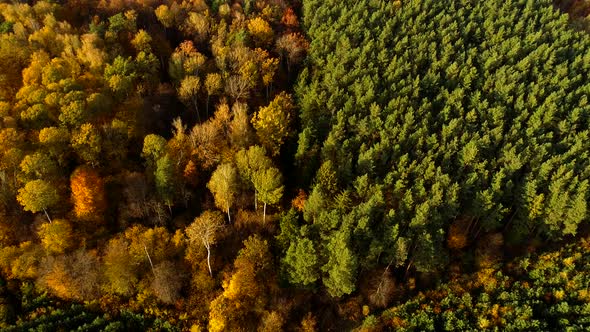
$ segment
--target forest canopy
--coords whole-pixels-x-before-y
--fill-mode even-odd
[[[14,2],[0,0],[0,191],[0,330],[52,330],[58,326],[74,330],[255,331],[518,329],[582,329],[588,326],[587,267],[590,133],[590,40],[587,19],[590,8],[587,1],[515,0],[511,1],[429,0],[388,1],[252,0],[137,1],[83,0]]]
[[[297,234],[294,246],[305,238],[314,241],[324,285],[335,295],[352,293],[359,271],[382,264],[403,266],[421,272],[442,271],[448,264],[452,249],[461,249],[476,242],[486,233],[500,232],[509,244],[516,244],[530,238],[556,241],[576,235],[581,225],[588,220],[588,143],[589,41],[588,35],[569,28],[567,17],[554,10],[549,1],[449,1],[359,2],[354,4],[332,1],[304,1],[304,24],[311,40],[309,63],[301,74],[297,87],[302,125],[296,157],[312,190],[304,209],[307,225]],[[465,237],[464,243],[448,249],[448,235]],[[347,274],[339,270],[346,264]]]

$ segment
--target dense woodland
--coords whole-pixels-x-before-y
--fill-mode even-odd
[[[590,1],[512,0],[394,0],[243,0],[127,1],[122,0],[2,1],[0,8],[0,329],[11,331],[130,331],[221,331],[554,330],[582,330],[590,328],[589,184],[590,173],[590,44]]]

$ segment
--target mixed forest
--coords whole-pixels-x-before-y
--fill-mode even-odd
[[[24,2],[0,0],[0,329],[6,331],[347,331],[586,330],[590,328],[590,100],[590,1],[512,0],[356,0],[73,0]]]

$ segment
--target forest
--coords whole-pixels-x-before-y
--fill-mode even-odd
[[[0,309],[0,331],[234,331],[538,331],[556,330],[581,331],[590,329],[590,139],[590,0],[357,0],[72,0],[16,1],[0,0]]]

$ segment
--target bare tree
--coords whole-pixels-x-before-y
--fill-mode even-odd
[[[217,241],[217,233],[223,228],[224,222],[222,214],[217,211],[206,211],[195,219],[193,223],[186,228],[186,233],[191,243],[201,242],[203,246],[207,249],[207,261],[210,274],[212,277],[212,271],[210,262],[211,250],[211,246]]]

